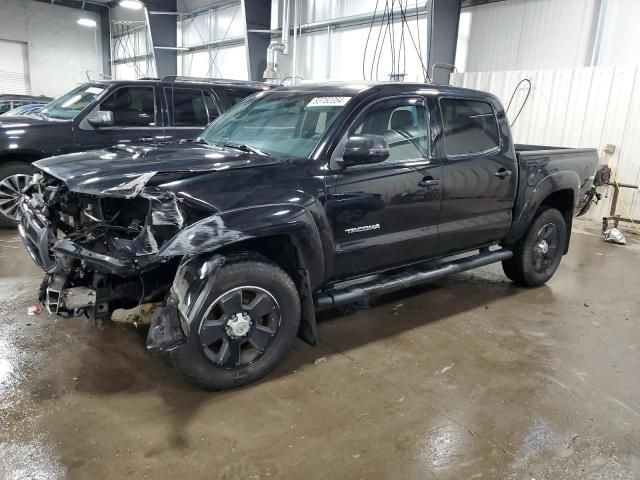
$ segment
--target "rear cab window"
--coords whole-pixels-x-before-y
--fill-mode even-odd
[[[487,153],[500,147],[500,140],[497,120],[493,107],[487,102],[474,100],[453,98],[441,98],[440,103],[443,125],[445,149],[447,156],[460,156]]]

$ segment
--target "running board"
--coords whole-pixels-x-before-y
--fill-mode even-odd
[[[435,268],[428,270],[422,270],[412,269],[399,273],[380,278],[342,289],[331,289],[320,292],[316,297],[316,310],[323,310],[359,301],[366,300],[371,296],[381,295],[417,285],[430,282],[452,274],[462,272],[509,259],[513,256],[513,252],[505,249],[490,251],[486,248],[480,250],[479,254],[441,263]]]

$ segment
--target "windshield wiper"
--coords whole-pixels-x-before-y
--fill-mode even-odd
[[[257,154],[264,156],[270,156],[270,155],[256,148],[249,145],[243,144],[226,143],[222,143],[218,144],[224,147],[236,149],[244,152]]]
[[[199,144],[204,144],[209,145],[209,144],[205,139],[201,138],[196,138],[194,141],[194,143]]]

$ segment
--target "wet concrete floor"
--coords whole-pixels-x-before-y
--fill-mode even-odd
[[[205,393],[183,382],[163,360],[146,355],[143,332],[124,326],[96,327],[83,318],[65,320],[46,314],[27,316],[27,308],[35,303],[41,274],[26,255],[14,232],[0,231],[0,479],[7,479],[222,478],[466,479],[640,479],[640,296],[640,241],[623,247],[603,243],[593,225],[579,222],[574,229],[572,249],[551,283],[539,289],[522,289],[508,283],[496,265],[381,299],[369,308],[353,308],[325,315],[319,327],[320,343],[314,348],[298,340],[286,362],[261,383],[225,393]]]

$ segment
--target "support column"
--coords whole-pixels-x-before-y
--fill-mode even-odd
[[[434,64],[441,63],[452,65],[455,63],[455,59],[460,11],[460,2],[452,0],[429,0],[428,5],[428,20],[429,36],[427,60],[429,75],[431,72]],[[436,67],[433,73],[432,81],[436,83],[445,84],[449,84],[449,78],[452,68],[440,68]]]
[[[177,50],[159,49],[154,47],[166,47],[175,48],[177,44],[177,4],[176,0],[146,0],[145,2],[148,12],[148,22],[153,46],[158,77],[161,78],[165,76],[177,74]]]
[[[267,48],[270,42],[271,36],[269,32],[271,19],[271,0],[242,0],[242,8],[244,13],[245,31],[245,42],[247,54],[247,64],[249,80],[259,81],[263,80],[263,73],[266,67]]]

